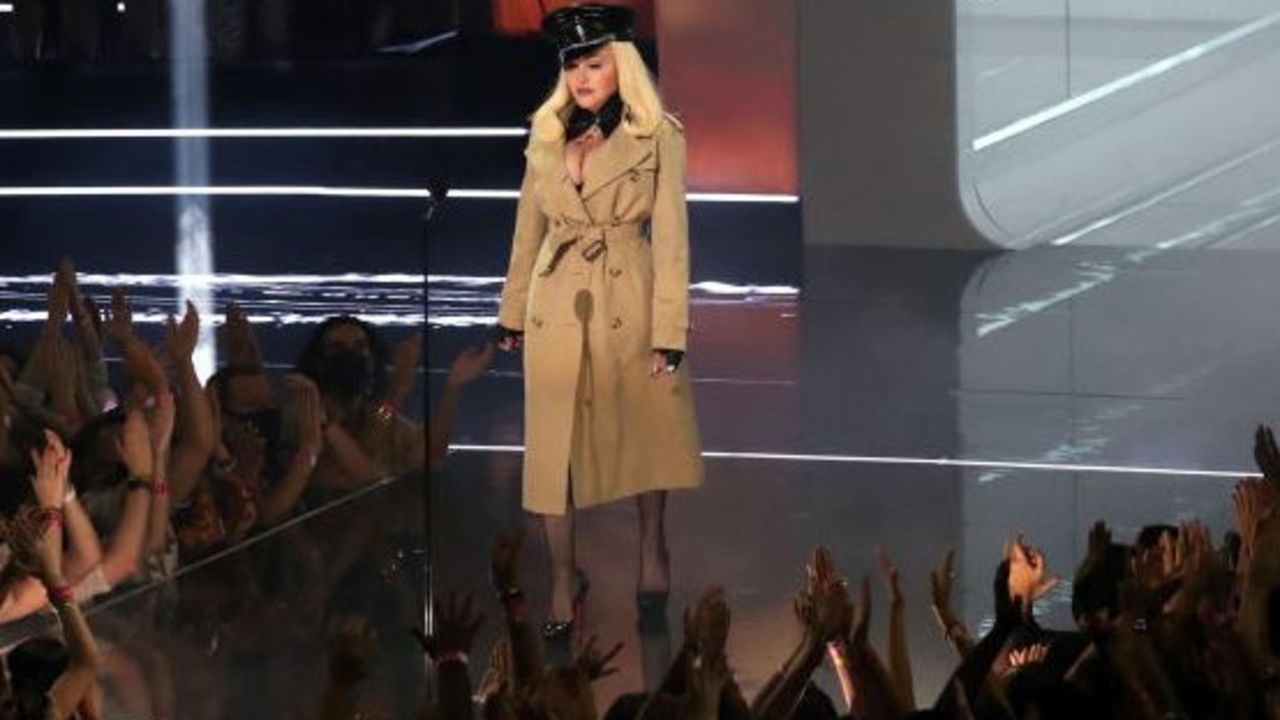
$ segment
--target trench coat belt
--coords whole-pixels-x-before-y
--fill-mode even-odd
[[[549,276],[556,270],[564,256],[576,245],[581,244],[580,253],[587,262],[594,262],[607,252],[609,236],[627,233],[640,234],[642,222],[594,224],[576,224],[563,222],[551,232],[551,240],[555,245],[551,258],[544,269],[540,272],[540,276]]]

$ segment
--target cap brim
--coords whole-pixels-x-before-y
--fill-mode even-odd
[[[615,36],[609,35],[560,49],[559,52],[560,62],[562,65],[590,54],[607,44],[615,40]]]

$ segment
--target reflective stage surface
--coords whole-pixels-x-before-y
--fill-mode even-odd
[[[883,643],[885,606],[874,548],[886,547],[903,573],[917,695],[931,700],[955,664],[929,611],[928,574],[950,547],[958,550],[956,605],[974,632],[991,620],[990,584],[1002,542],[1019,531],[1045,550],[1051,569],[1065,580],[1037,609],[1051,628],[1070,626],[1070,578],[1086,549],[1087,529],[1105,519],[1120,541],[1130,541],[1143,524],[1199,518],[1219,537],[1231,525],[1230,492],[1235,477],[1252,471],[1252,435],[1257,423],[1275,419],[1280,338],[1273,321],[1280,255],[1262,250],[1192,250],[1155,247],[1162,238],[1134,231],[1125,245],[1043,248],[998,255],[956,252],[809,249],[803,259],[804,277],[796,292],[697,298],[690,355],[708,464],[706,486],[670,497],[668,522],[674,583],[669,611],[674,637],[643,637],[636,631],[637,509],[627,502],[583,511],[578,533],[579,563],[590,577],[586,634],[626,643],[619,674],[599,683],[599,703],[655,683],[668,644],[680,645],[679,615],[707,585],[724,585],[735,615],[729,657],[748,696],[785,660],[800,632],[790,610],[809,550],[827,544],[851,579],[870,572],[877,590],[873,637]],[[538,616],[546,609],[545,553],[537,521],[520,511],[521,374],[518,358],[505,357],[465,396],[455,452],[439,481],[441,552],[437,586],[487,597],[487,549],[496,533],[527,526],[525,579]],[[430,371],[437,388],[453,356],[464,344],[482,341],[484,330],[452,326],[450,314],[473,316],[497,288],[465,288],[442,280],[432,284]],[[492,622],[475,655],[482,658],[498,628]],[[833,674],[822,671],[822,686],[838,697]],[[495,601],[486,600],[490,618],[501,615]]]

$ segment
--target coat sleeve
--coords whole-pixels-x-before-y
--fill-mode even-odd
[[[651,221],[651,238],[654,274],[651,338],[651,348],[685,350],[689,328],[688,294],[689,273],[688,221],[685,195],[686,145],[682,130],[676,123],[669,120],[663,122],[657,134],[658,169],[655,198]]]
[[[528,294],[535,262],[545,234],[547,221],[534,195],[534,174],[531,165],[527,164],[520,190],[508,270],[501,297],[498,323],[515,331],[524,329]]]

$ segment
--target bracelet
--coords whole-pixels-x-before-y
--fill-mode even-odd
[[[167,482],[156,482],[151,485],[150,489],[153,495],[157,497],[166,497],[169,492],[169,486]]]
[[[469,665],[469,657],[465,652],[457,651],[451,651],[440,654],[433,662],[438,666],[449,662],[460,663],[464,665]]]
[[[74,600],[75,595],[73,586],[68,585],[59,585],[47,589],[47,593],[52,604],[56,606],[63,606],[70,605]]]
[[[137,478],[130,478],[125,485],[127,493],[137,490],[144,490],[151,491],[151,485],[148,481]]]

